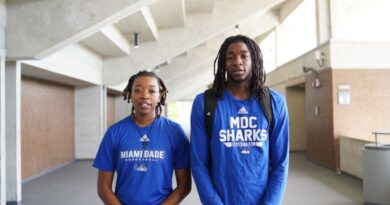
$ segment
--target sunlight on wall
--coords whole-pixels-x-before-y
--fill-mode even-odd
[[[187,136],[189,137],[190,129],[190,117],[191,113],[192,103],[191,101],[178,101],[174,102],[170,102],[167,106],[167,117],[172,120],[180,124],[183,128]]]
[[[316,26],[315,5],[315,1],[307,0],[301,3],[295,10],[260,43],[260,48],[262,49],[265,69],[267,73],[273,71],[274,69],[303,54],[316,46]]]
[[[276,59],[276,66],[280,66],[307,52],[307,51],[316,47],[316,26],[315,5],[315,1],[310,0],[306,0],[301,3],[285,20],[281,25],[277,27],[276,32],[276,44],[277,48]]]
[[[275,69],[276,67],[276,61],[275,56],[276,58],[275,37],[275,33],[273,30],[259,45],[261,50],[263,54],[263,62],[266,73],[267,73]]]
[[[389,10],[390,6],[390,1],[386,0],[355,0],[350,2],[346,1],[345,4],[345,16],[344,23],[345,27],[344,34],[346,39],[356,40],[373,41],[390,41],[390,29],[388,26],[388,21],[390,18],[390,14]]]

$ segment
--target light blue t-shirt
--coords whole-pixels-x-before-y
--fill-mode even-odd
[[[257,99],[253,97],[243,100],[236,99],[229,91],[225,91],[222,98],[218,99],[212,129],[212,136],[210,140],[207,135],[205,127],[204,104],[204,93],[198,95],[194,102],[191,117],[191,165],[194,178],[200,198],[203,204],[222,204],[229,205],[244,204],[248,205],[269,204],[275,205],[280,204],[287,179],[288,157],[288,115],[284,97],[275,91],[270,90],[274,120],[272,131],[272,136],[269,136],[269,124]]]
[[[161,204],[172,191],[172,178],[174,169],[182,169],[190,167],[189,154],[189,142],[181,126],[174,122],[163,117],[159,117],[151,124],[145,127],[138,127],[131,117],[127,117],[109,128],[102,140],[93,165],[94,167],[104,171],[117,172],[117,177],[115,193],[123,205],[131,205],[135,204],[144,205]]]

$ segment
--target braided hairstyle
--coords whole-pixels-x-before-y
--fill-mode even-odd
[[[168,91],[166,86],[165,84],[160,77],[159,77],[153,72],[151,72],[143,70],[144,71],[140,71],[136,74],[131,76],[126,87],[123,91],[124,100],[127,100],[128,104],[130,102],[133,85],[135,81],[138,77],[148,76],[157,79],[159,86],[159,90],[160,96],[161,94],[160,100],[157,104],[155,111],[157,117],[159,117],[162,111],[162,106],[164,106]],[[133,104],[132,106],[131,115],[135,114],[135,109]]]
[[[229,37],[225,40],[221,46],[217,55],[214,61],[214,76],[215,76],[212,88],[215,94],[218,98],[222,97],[227,81],[226,76],[227,69],[226,68],[226,55],[228,47],[233,43],[239,43],[237,42],[245,43],[248,48],[251,57],[252,65],[250,84],[250,95],[260,98],[263,93],[264,85],[266,78],[265,71],[263,65],[263,58],[262,53],[259,47],[255,41],[245,36],[241,35],[238,35]]]

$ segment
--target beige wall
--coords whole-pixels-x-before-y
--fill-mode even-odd
[[[74,160],[74,91],[73,87],[62,85],[60,84],[23,77],[21,88],[21,116],[22,154],[22,179],[26,179],[35,176],[60,165]]]
[[[355,69],[349,69],[347,70],[333,70],[333,90],[332,90],[334,98],[333,102],[334,112],[334,134],[336,139],[342,136],[364,140],[373,141],[374,139],[373,131],[383,131],[390,132],[390,89],[389,85],[390,81],[390,70],[382,69],[373,69],[369,70]],[[341,105],[337,103],[337,85],[342,84],[350,85],[351,100],[351,104],[347,105]],[[379,136],[378,141],[390,143],[390,136]]]
[[[305,120],[305,93],[304,84],[301,84],[292,86],[286,88],[286,98],[289,114],[290,139],[290,151],[301,151],[306,150],[306,143]]]
[[[115,96],[113,95],[108,94],[107,97],[107,127],[108,127],[113,124],[115,123]]]

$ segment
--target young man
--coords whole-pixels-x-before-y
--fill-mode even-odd
[[[264,93],[265,72],[263,66],[262,54],[257,43],[245,36],[239,35],[227,38],[222,45],[214,62],[215,78],[211,89],[217,98],[216,106],[211,136],[207,136],[204,108],[204,92],[196,97],[192,108],[191,121],[191,162],[193,175],[201,201],[204,205],[217,204],[265,204],[274,205],[281,204],[287,177],[289,152],[288,147],[289,141],[288,115],[284,97],[280,94],[273,90],[269,90],[269,95],[271,99],[273,118],[272,122],[268,122],[265,112],[259,102]]]

